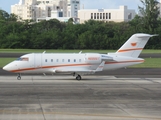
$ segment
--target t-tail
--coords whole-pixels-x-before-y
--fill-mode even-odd
[[[137,58],[140,54],[148,41],[151,37],[156,36],[158,35],[153,35],[141,33],[137,33],[137,34],[132,35],[125,43],[116,53],[117,55],[122,56],[132,57]]]

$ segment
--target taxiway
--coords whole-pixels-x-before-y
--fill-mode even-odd
[[[117,78],[113,76],[91,76],[83,76],[83,80],[77,82],[74,77],[70,76],[22,76],[22,80],[18,81],[15,76],[0,76],[0,120],[161,120],[161,78]]]

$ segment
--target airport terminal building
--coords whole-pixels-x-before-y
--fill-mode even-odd
[[[78,11],[78,18],[80,19],[80,23],[84,23],[85,21],[92,20],[107,21],[107,22],[111,21],[118,22],[126,22],[131,20],[135,17],[136,13],[135,10],[128,9],[128,7],[126,6],[120,6],[119,9],[83,9]]]

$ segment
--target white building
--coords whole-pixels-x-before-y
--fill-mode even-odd
[[[78,10],[80,10],[80,0],[68,0],[67,14],[68,17],[73,17],[77,18],[78,16]]]
[[[63,17],[63,12],[61,11],[56,10],[54,11],[55,10],[51,11],[51,17],[47,17],[43,18],[41,17],[36,19],[36,22],[39,22],[45,20],[56,19],[60,21],[61,22],[69,22],[67,21],[71,18],[69,17]]]
[[[118,9],[83,9],[78,11],[78,18],[80,19],[80,23],[84,23],[84,22],[92,19],[93,20],[106,21],[110,21],[119,22],[128,21],[132,20],[135,16],[136,14],[135,10],[128,9],[128,7],[126,6],[120,6],[120,8]]]
[[[80,10],[80,0],[20,0],[19,4],[12,5],[11,8],[11,13],[13,13],[19,16],[19,18],[22,18],[22,20],[31,19],[36,20],[37,18],[41,18],[43,19],[47,17],[51,17],[51,11],[62,11],[62,17],[77,17],[79,8]]]
[[[34,7],[35,8],[34,4],[36,4],[36,0],[20,0],[19,4],[11,5],[11,13],[15,13],[14,14],[18,15],[19,19],[25,19],[23,20],[29,19],[33,19],[35,17],[33,11]]]

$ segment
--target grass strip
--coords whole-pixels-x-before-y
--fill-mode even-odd
[[[131,68],[161,68],[161,58],[145,58],[145,62],[143,63],[132,66],[129,67]]]
[[[4,67],[5,65],[17,59],[15,58],[0,58],[0,68]]]
[[[78,52],[82,51],[82,53],[104,53],[113,52],[117,52],[114,50],[57,50],[51,49],[53,50],[49,49],[51,50],[46,49],[48,50],[43,49],[45,50],[41,49],[0,49],[0,53],[41,53],[45,51],[48,53],[80,53]]]
[[[78,52],[82,51],[82,53],[104,53],[115,52],[118,50],[57,50],[51,49],[53,50],[49,49],[50,50],[46,49],[48,50],[42,49],[0,49],[0,53],[34,53],[32,52],[37,53],[41,53],[45,51],[48,53],[80,53]],[[142,54],[143,53],[161,53],[161,50],[143,50]]]

